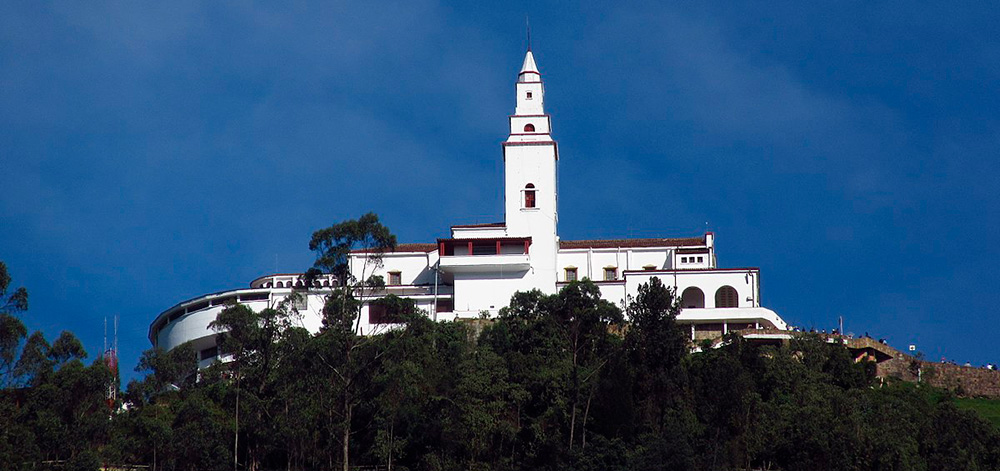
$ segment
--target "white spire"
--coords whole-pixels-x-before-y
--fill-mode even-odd
[[[516,106],[514,114],[510,122],[511,128],[511,142],[542,141],[551,141],[549,122],[544,110],[544,89],[540,73],[535,62],[532,51],[528,48],[516,85]]]
[[[529,49],[526,54],[522,68],[519,73],[518,82],[535,82],[540,81],[540,75],[531,50]]]

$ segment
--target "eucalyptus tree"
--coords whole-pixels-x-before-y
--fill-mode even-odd
[[[553,315],[559,326],[569,350],[571,363],[570,378],[570,418],[568,448],[574,450],[578,414],[583,413],[580,439],[582,447],[586,447],[586,428],[593,400],[601,373],[610,360],[619,343],[617,337],[611,333],[611,328],[622,328],[623,318],[621,310],[613,304],[603,299],[598,287],[588,279],[581,281],[574,281],[562,288],[557,295]]]
[[[310,287],[320,274],[333,274],[338,282],[324,304],[322,328],[318,336],[319,346],[315,352],[327,375],[333,400],[329,402],[329,413],[338,419],[334,425],[339,433],[341,467],[345,471],[349,471],[353,411],[363,397],[365,389],[370,385],[374,369],[382,354],[371,349],[374,338],[361,332],[361,315],[365,300],[370,299],[385,287],[384,279],[374,273],[383,266],[384,255],[396,248],[396,237],[382,224],[374,213],[368,213],[356,220],[344,221],[313,233],[308,247],[318,255],[313,266],[305,274],[305,284]],[[358,265],[352,266],[354,259]]]
[[[183,460],[176,437],[181,433],[178,427],[178,414],[197,385],[198,364],[197,353],[189,341],[167,351],[157,348],[148,349],[142,353],[135,368],[136,372],[146,374],[140,379],[133,379],[128,383],[123,399],[126,406],[124,413],[112,416],[113,427],[111,441],[107,455],[124,463],[148,463],[155,470],[174,468]]]
[[[247,462],[250,470],[260,469],[268,450],[274,448],[274,440],[278,437],[274,427],[278,415],[284,411],[284,402],[279,394],[283,380],[280,367],[287,353],[283,349],[283,339],[301,333],[304,329],[295,325],[295,320],[300,316],[293,306],[295,299],[285,299],[273,306],[256,311],[244,304],[231,304],[221,311],[209,326],[218,332],[218,343],[221,351],[230,357],[228,368],[234,375],[236,399],[234,419],[238,417],[237,446],[239,435],[246,437]]]
[[[0,389],[8,386],[13,380],[13,371],[18,354],[18,347],[27,334],[27,329],[16,315],[28,309],[28,294],[26,288],[20,287],[8,292],[11,287],[12,279],[4,262],[0,261]]]
[[[606,367],[621,343],[613,332],[622,326],[622,313],[617,307],[601,298],[599,288],[588,280],[569,283],[556,294],[547,295],[537,290],[515,293],[509,305],[501,310],[497,321],[483,333],[480,343],[503,359],[511,386],[507,392],[512,410],[508,413],[517,419],[518,438],[514,446],[516,453],[524,456],[525,465],[542,467],[563,466],[563,455],[579,445],[585,446],[591,406]]]
[[[639,416],[639,432],[662,433],[670,427],[672,413],[680,409],[683,398],[683,372],[680,362],[689,352],[689,341],[676,323],[676,318],[680,311],[680,304],[673,288],[665,286],[659,278],[652,277],[650,281],[639,286],[636,297],[629,299],[627,310],[629,324],[625,338],[625,349],[630,369],[635,372],[635,386],[634,397],[638,400],[637,409]]]

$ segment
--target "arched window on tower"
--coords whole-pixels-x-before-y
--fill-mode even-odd
[[[535,126],[531,123],[529,123],[524,126],[524,132],[528,133],[529,132],[535,132]]]
[[[727,285],[718,289],[715,295],[715,303],[717,308],[734,308],[738,307],[738,294],[735,288]]]
[[[536,208],[535,187],[532,183],[528,183],[525,188],[524,193],[524,208]]]
[[[705,297],[703,291],[696,287],[689,287],[682,292],[681,302],[682,308],[705,308]]]

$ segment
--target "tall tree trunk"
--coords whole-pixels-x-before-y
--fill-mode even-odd
[[[392,458],[393,450],[394,428],[394,424],[390,423],[388,430],[388,444],[387,471],[392,471]]]
[[[573,448],[575,427],[577,403],[575,396],[571,404],[572,411],[571,412],[571,419],[569,441],[569,449],[572,450]]]
[[[586,426],[589,415],[589,411],[593,396],[594,390],[592,387],[588,396],[587,402],[585,407],[585,411],[582,423],[581,432],[582,449],[585,449],[586,445]]]
[[[333,432],[334,428],[333,424],[334,422],[333,418],[334,414],[334,399],[329,402],[330,406],[328,410],[329,413],[328,418],[328,431],[330,435],[329,438],[332,443]],[[328,469],[334,469],[334,457],[333,446],[325,447],[328,451]]]
[[[579,380],[577,364],[577,342],[574,340],[571,345],[573,349],[572,364],[572,390],[571,413],[571,419],[569,441],[569,450],[573,449],[575,439],[574,438],[579,392]]]
[[[286,471],[291,471],[293,464],[294,456],[297,440],[291,440],[288,444],[288,449],[286,457]],[[292,422],[288,420],[289,413],[288,402],[287,398],[283,401],[284,411],[284,415],[286,422]]]
[[[343,402],[344,411],[343,424],[341,433],[342,449],[342,471],[349,471],[349,448],[350,432],[352,412],[352,408],[349,402],[349,394],[345,390]]]
[[[238,455],[239,417],[240,377],[237,368],[236,381],[236,392],[235,415],[234,440],[234,471],[238,470]]]

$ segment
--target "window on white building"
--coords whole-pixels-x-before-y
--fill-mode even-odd
[[[298,293],[294,295],[292,304],[293,308],[300,311],[307,310],[308,308],[308,296],[303,293]]]
[[[526,94],[526,98],[527,100],[531,100],[533,98],[533,94],[531,91],[527,91]]]
[[[681,263],[688,263],[688,258],[686,257],[681,257]]]
[[[699,256],[698,258],[697,256],[697,261],[698,263],[702,263],[703,261],[703,257]]]
[[[529,123],[524,126],[524,132],[535,132],[535,127],[533,124]]]
[[[441,313],[446,312],[453,312],[454,308],[454,303],[452,299],[438,299],[436,303],[436,311]]]
[[[397,271],[388,272],[388,285],[401,285],[401,272]]]
[[[617,280],[617,267],[604,267],[604,281],[613,281]]]
[[[217,346],[214,346],[209,348],[201,350],[199,354],[201,360],[206,360],[212,358],[217,357],[219,353],[219,350]]]
[[[565,270],[565,279],[567,282],[578,281],[578,273],[576,267],[566,267]]]
[[[528,183],[525,188],[524,193],[524,208],[536,208],[535,187],[532,183]]]
[[[734,308],[738,307],[738,294],[735,288],[727,285],[718,289],[715,295],[716,308]]]
[[[381,324],[390,323],[386,310],[386,306],[379,304],[370,304],[368,307],[368,320],[370,324]]]
[[[705,308],[705,297],[703,291],[696,287],[688,287],[683,292],[681,298],[681,304],[683,308]]]

